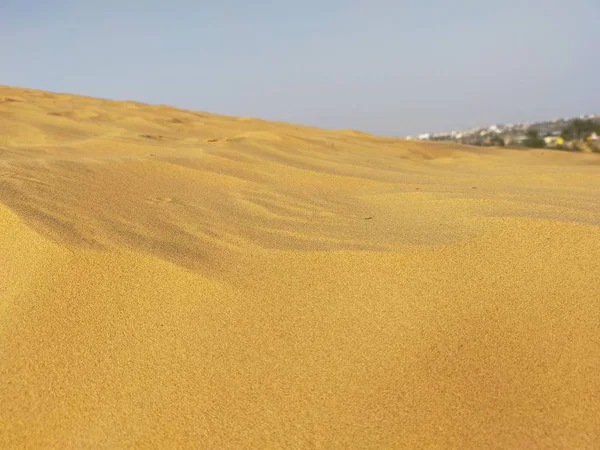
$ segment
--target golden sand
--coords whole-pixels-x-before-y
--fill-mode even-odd
[[[600,440],[600,155],[472,148],[378,137],[352,131],[335,131],[147,105],[0,87],[0,448],[594,448]]]

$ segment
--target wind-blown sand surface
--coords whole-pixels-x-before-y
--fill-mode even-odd
[[[471,148],[378,137],[353,131],[333,131],[147,105],[0,87],[0,448],[424,448],[593,448],[600,440],[600,155]]]

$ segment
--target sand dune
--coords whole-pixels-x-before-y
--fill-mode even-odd
[[[471,148],[379,137],[350,130],[335,131],[147,105],[0,87],[0,448],[594,448],[600,438],[600,155]]]

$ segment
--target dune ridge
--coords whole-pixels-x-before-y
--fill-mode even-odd
[[[0,443],[0,447],[203,448],[593,448],[600,440],[600,290],[600,155],[465,147],[381,137],[352,130],[332,130],[150,105],[0,86]]]

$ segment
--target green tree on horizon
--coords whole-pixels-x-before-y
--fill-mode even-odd
[[[523,141],[523,145],[530,148],[545,148],[546,146],[544,139],[540,138],[537,130],[533,129],[529,129],[526,134],[527,138]]]
[[[562,130],[561,136],[567,141],[579,140],[583,140],[595,132],[600,134],[600,124],[594,121],[589,119],[585,120],[581,119],[575,119],[566,127]]]

